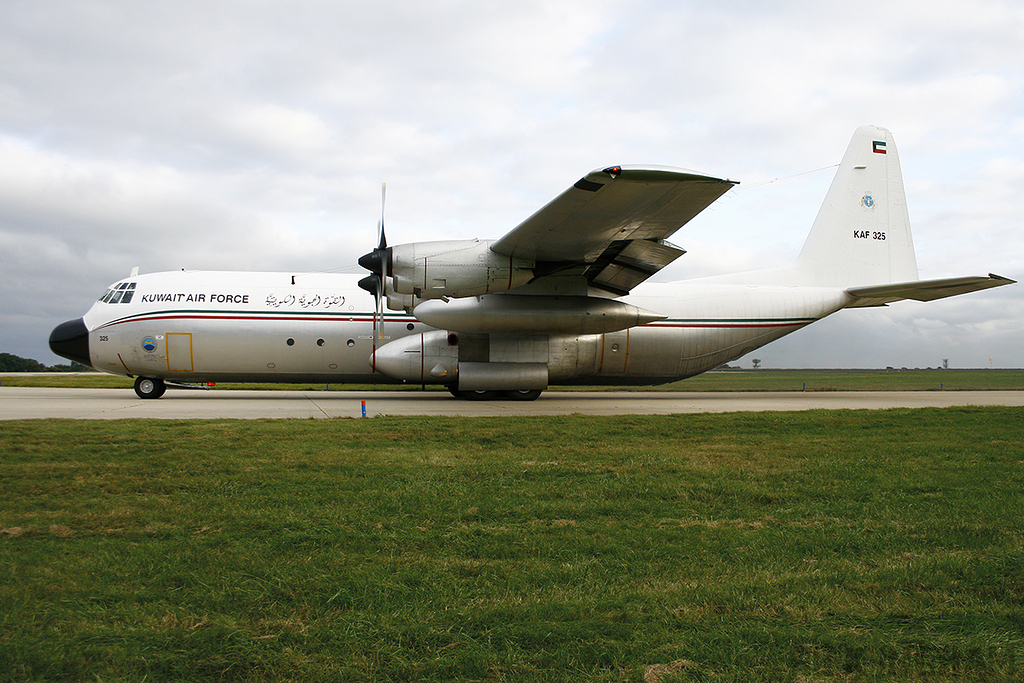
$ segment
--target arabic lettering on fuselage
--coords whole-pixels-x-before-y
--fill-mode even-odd
[[[304,294],[297,296],[294,294],[288,294],[280,297],[273,294],[269,294],[266,299],[266,306],[274,308],[288,307],[315,308],[327,309],[344,306],[346,300],[343,295],[336,295]]]

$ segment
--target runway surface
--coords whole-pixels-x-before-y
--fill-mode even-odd
[[[818,392],[570,392],[548,391],[534,402],[456,400],[446,392],[398,391],[335,391],[169,390],[162,399],[141,400],[129,389],[91,389],[0,387],[0,420],[47,418],[99,419],[153,418],[160,419],[359,418],[362,414],[362,401],[366,401],[366,416],[389,415],[402,416],[425,415],[475,416],[588,414],[593,415],[658,414],[756,411],[785,411],[819,409],[862,409],[940,407],[975,405],[1024,406],[1024,391]]]

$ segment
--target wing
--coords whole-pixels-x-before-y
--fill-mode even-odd
[[[616,294],[624,294],[686,252],[664,240],[738,183],[683,170],[664,167],[641,167],[617,166],[591,172],[491,246],[495,253],[536,262],[538,274],[577,268],[592,285]]]
[[[987,277],[982,276],[916,281],[875,286],[849,288],[846,292],[856,298],[847,308],[880,306],[900,300],[909,299],[921,301],[930,301],[956,295],[1014,283],[1011,279],[989,273]]]

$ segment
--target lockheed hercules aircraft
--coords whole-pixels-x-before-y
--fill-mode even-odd
[[[644,282],[685,251],[665,240],[737,183],[666,166],[612,166],[591,172],[500,239],[427,242],[388,246],[381,223],[379,246],[359,259],[369,277],[324,273],[175,271],[131,276],[112,285],[83,317],[56,326],[48,341],[55,354],[106,372],[135,378],[135,392],[142,398],[160,398],[168,384],[226,382],[406,383],[443,385],[459,398],[533,400],[551,385],[653,385],[690,377],[722,365],[844,308],[878,306],[905,299],[928,301],[1015,282],[996,275],[919,281],[898,154],[890,131],[867,125],[855,133],[795,264],[786,267],[668,283]]]

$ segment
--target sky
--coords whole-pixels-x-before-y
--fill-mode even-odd
[[[1024,273],[1024,7],[1020,0],[702,1],[679,0],[357,1],[176,0],[141,3],[110,0],[7,0],[0,5],[0,350],[47,363],[64,362],[46,348],[50,329],[85,312],[108,285],[131,273],[189,269],[360,272],[354,261],[375,245],[382,182],[386,182],[388,243],[501,236],[592,169],[618,164],[662,164],[696,170],[742,183],[670,238],[689,252],[655,277],[667,281],[788,264],[795,259],[854,129],[868,123],[891,129],[900,153],[921,278],[997,274],[1018,280]],[[738,361],[743,366],[844,368],[871,367],[1024,367],[1024,284],[929,303],[901,302],[886,308],[844,310]]]

